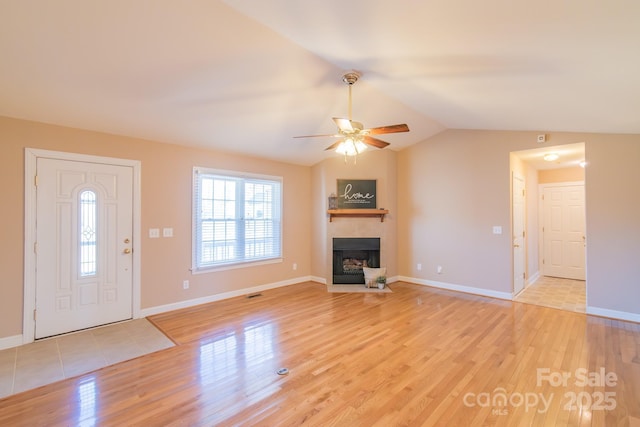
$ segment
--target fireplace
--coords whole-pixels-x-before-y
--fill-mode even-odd
[[[333,238],[333,284],[365,284],[364,278],[363,267],[369,267],[376,268],[380,267],[380,238]]]

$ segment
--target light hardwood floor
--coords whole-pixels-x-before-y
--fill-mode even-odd
[[[0,425],[85,425],[204,426],[221,425],[282,426],[306,424],[316,426],[423,425],[462,426],[485,425],[524,426],[637,426],[640,421],[640,325],[544,307],[457,293],[404,283],[392,283],[393,294],[327,293],[324,285],[304,283],[267,291],[252,299],[240,297],[156,316],[150,319],[176,342],[177,346],[0,400]],[[287,367],[289,375],[277,375],[277,369]]]

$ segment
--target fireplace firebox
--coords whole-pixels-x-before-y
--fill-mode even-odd
[[[333,284],[365,284],[363,267],[369,267],[376,268],[380,267],[380,238],[333,238]]]

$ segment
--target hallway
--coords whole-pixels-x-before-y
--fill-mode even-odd
[[[542,276],[534,283],[524,289],[524,290],[514,297],[514,301],[527,303],[581,313],[586,313],[586,281],[552,277],[546,276]]]

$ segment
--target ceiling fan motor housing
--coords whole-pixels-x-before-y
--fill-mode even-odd
[[[358,73],[354,72],[350,72],[343,75],[343,81],[348,84],[351,85],[352,85],[357,81],[359,77]]]

